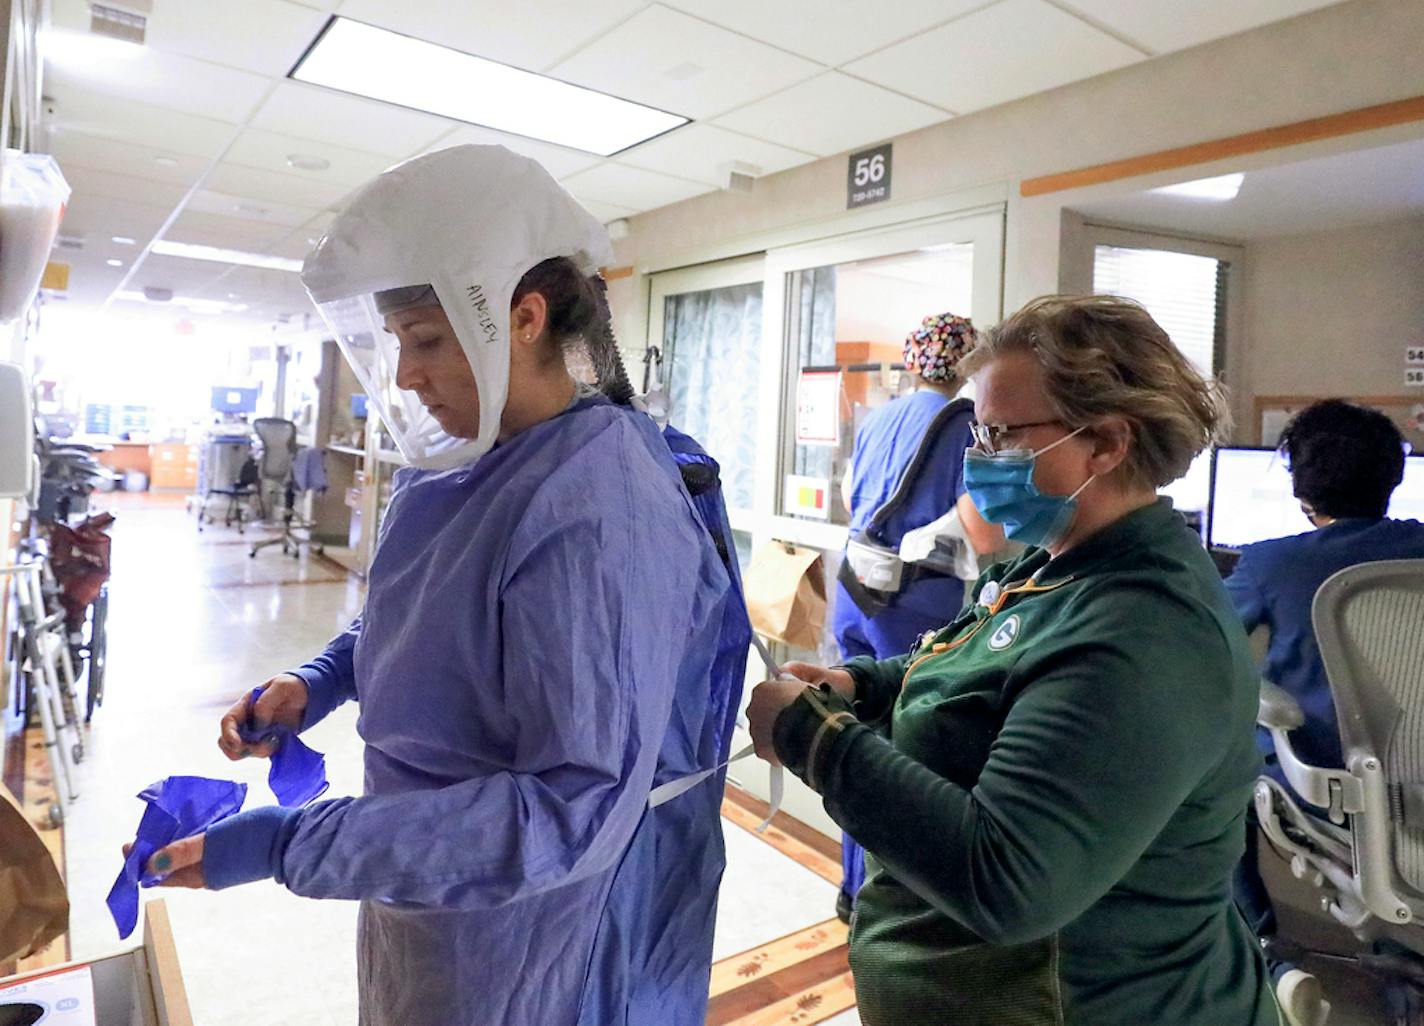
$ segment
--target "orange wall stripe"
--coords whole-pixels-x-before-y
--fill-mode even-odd
[[[1424,120],[1424,95],[1210,141],[1105,163],[1080,169],[1022,180],[1020,187],[1020,196],[1031,197],[1235,157]]]

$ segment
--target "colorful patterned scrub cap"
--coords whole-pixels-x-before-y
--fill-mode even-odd
[[[956,377],[955,368],[961,359],[977,345],[979,335],[969,319],[949,313],[926,316],[920,327],[905,339],[904,358],[907,369],[913,370],[928,382],[937,383],[951,381]]]

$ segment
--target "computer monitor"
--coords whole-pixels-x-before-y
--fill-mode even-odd
[[[1312,529],[1312,525],[1301,510],[1284,457],[1271,449],[1223,447],[1217,450],[1212,479],[1208,532],[1208,543],[1214,547],[1236,549],[1259,541],[1303,533]],[[1387,515],[1393,518],[1424,520],[1424,455],[1406,456],[1404,478],[1392,496]]]
[[[248,414],[255,413],[260,389],[255,387],[248,388],[238,387],[219,387],[211,388],[211,408],[218,412],[232,414]]]
[[[1416,520],[1424,522],[1424,454],[1406,456],[1403,481],[1392,495],[1388,515],[1393,519]]]
[[[1180,478],[1159,489],[1159,494],[1171,498],[1174,509],[1185,513],[1205,513],[1209,505],[1210,497],[1212,450],[1206,449],[1193,460],[1185,474]]]

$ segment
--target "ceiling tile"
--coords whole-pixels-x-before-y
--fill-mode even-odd
[[[592,154],[477,126],[462,126],[434,143],[426,152],[431,152],[463,144],[500,145],[537,161],[556,178],[561,178],[589,168],[601,162],[602,158]]]
[[[984,4],[984,0],[903,0],[879,5],[870,17],[863,0],[750,0],[664,0],[670,6],[825,64],[838,65],[937,25]]]
[[[1144,3],[1139,0],[1064,0],[1062,6],[1076,10],[1158,53],[1181,49],[1333,5],[1341,0],[1253,0],[1249,4],[1236,0],[1195,0],[1191,3],[1164,5]]]
[[[154,49],[172,52],[270,76],[284,76],[310,45],[325,24],[328,15],[284,0],[244,0],[240,3],[190,3],[157,3],[149,22],[146,44]]]
[[[516,4],[453,4],[446,0],[403,0],[399,4],[384,0],[345,0],[340,15],[501,62],[540,72],[563,56],[609,30],[645,5],[646,0],[601,0],[597,3],[571,3],[566,0],[523,0]],[[549,30],[550,25],[558,25],[556,38]]]
[[[1144,59],[1144,54],[1042,0],[1005,0],[992,6],[847,65],[847,72],[960,113],[983,109],[1104,73]]]
[[[305,208],[290,206],[275,202],[267,202],[203,189],[194,193],[184,211],[195,211],[264,222],[294,228],[306,223],[317,211]]]
[[[578,200],[586,210],[604,224],[618,219],[632,216],[639,212],[633,209],[613,204],[584,199]]]
[[[116,98],[234,123],[246,121],[268,90],[271,81],[263,76],[86,33],[57,28],[46,33],[45,83],[60,89],[73,83],[101,90]]]
[[[190,296],[205,288],[229,266],[212,262],[150,254],[139,267],[131,279],[128,287],[140,292],[146,287],[170,288],[178,295]]]
[[[150,50],[181,55],[270,76],[284,76],[323,27],[328,16],[311,8],[280,0],[243,0],[239,3],[197,2],[156,2],[148,21],[144,46]],[[53,0],[52,23],[57,26],[87,33],[90,20],[88,0]]]
[[[62,171],[80,167],[184,186],[191,186],[204,174],[210,162],[203,158],[173,153],[167,150],[135,145],[65,130],[52,132],[50,151],[59,163]]]
[[[297,228],[287,230],[280,239],[263,249],[264,253],[291,259],[304,260],[336,217],[334,213],[325,212]]]
[[[653,4],[551,70],[555,77],[674,113],[697,118],[708,117],[748,102],[810,77],[820,69],[817,64],[671,9]]]
[[[736,162],[757,167],[756,175],[770,174],[816,159],[813,154],[792,149],[703,123],[697,123],[679,129],[620,154],[620,163],[696,180],[719,187],[726,187],[730,164]]]
[[[451,130],[454,123],[446,119],[298,82],[283,81],[252,119],[251,126],[275,132],[400,159],[420,151]]]
[[[172,206],[149,205],[103,196],[84,190],[72,194],[65,208],[59,235],[83,238],[85,253],[98,252],[105,258],[129,259],[157,233],[172,211]],[[133,238],[136,245],[128,246],[111,242],[114,236]],[[55,259],[67,259],[61,255],[70,252],[56,248]]]
[[[317,214],[312,218],[302,224],[299,229],[310,245],[315,245],[317,241],[330,227],[337,217],[336,212],[324,211]]]
[[[163,208],[170,210],[182,201],[188,190],[186,186],[73,165],[63,171],[72,190],[73,198],[88,196]]]
[[[71,132],[164,149],[168,152],[213,159],[219,155],[237,130],[232,124],[125,100],[77,82],[56,82],[46,79],[45,92],[50,99],[45,103],[44,121],[54,135]]]
[[[215,168],[204,182],[205,188],[230,195],[288,206],[319,209],[338,206],[352,190],[353,186],[289,174],[283,174],[224,162]]]
[[[46,303],[62,302],[70,309],[97,307],[105,301],[122,279],[127,269],[109,267],[101,260],[85,258],[71,261],[58,256],[54,258],[71,264],[68,290],[58,294],[47,294]]]
[[[393,164],[392,158],[258,129],[246,129],[224,156],[224,162],[291,176],[319,183],[336,183],[350,188],[363,184]],[[292,156],[321,158],[331,165],[323,171],[306,171],[292,167],[287,161]]]
[[[220,271],[220,276],[214,278],[200,295],[205,298],[242,303],[296,316],[309,310],[315,312],[297,274],[288,272],[232,265],[209,264]]]
[[[290,226],[246,218],[228,216],[191,209],[185,209],[163,235],[167,240],[248,251],[265,252],[291,232]]]
[[[565,179],[563,183],[573,195],[581,200],[612,204],[635,211],[644,211],[670,204],[713,190],[706,184],[676,178],[645,170],[609,162]]]
[[[313,248],[313,244],[309,241],[305,233],[300,232],[289,236],[263,251],[271,255],[291,259],[304,260]]]
[[[717,119],[717,123],[734,130],[787,145],[826,157],[949,119],[947,112],[836,72],[829,72]]]

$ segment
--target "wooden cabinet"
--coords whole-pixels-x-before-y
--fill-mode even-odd
[[[199,458],[198,446],[174,443],[153,444],[150,448],[151,473],[150,488],[157,489],[195,490],[197,486]]]

